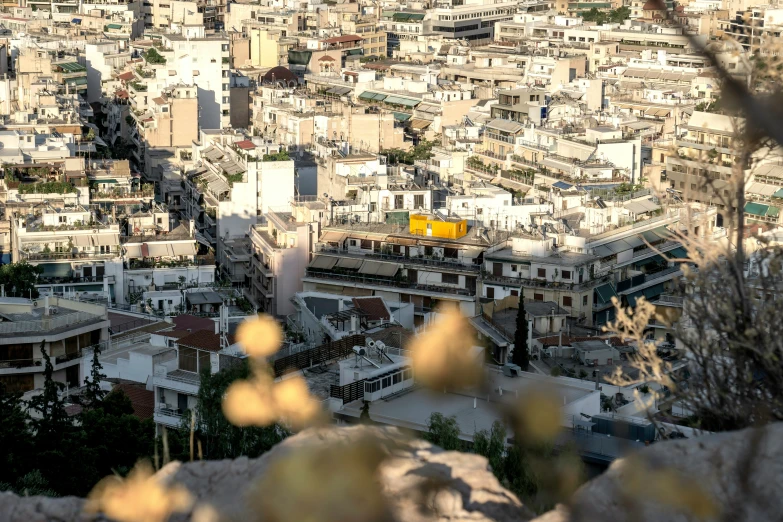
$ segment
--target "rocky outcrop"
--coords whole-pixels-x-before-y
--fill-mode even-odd
[[[534,518],[515,496],[501,487],[481,456],[444,451],[423,441],[406,439],[393,428],[356,427],[305,431],[285,441],[260,458],[170,464],[159,471],[156,479],[185,486],[198,501],[190,512],[177,515],[173,519],[200,522],[273,520],[268,511],[258,509],[258,499],[273,503],[276,497],[257,490],[256,485],[283,466],[300,466],[302,461],[291,460],[317,447],[339,452],[361,444],[369,434],[379,441],[385,457],[379,468],[380,484],[372,484],[386,500],[388,521],[527,521]],[[783,504],[779,485],[783,472],[783,423],[755,431],[749,430],[695,439],[664,442],[642,450],[638,457],[616,461],[607,472],[581,487],[570,504],[533,519],[537,522],[574,522],[604,520],[653,522],[694,520],[693,511],[707,519],[767,521],[780,520]],[[0,520],[12,522],[83,522],[97,517],[82,514],[83,500],[75,498],[52,499],[39,497],[21,498],[9,493],[0,493]],[[301,480],[312,480],[311,488],[321,488],[338,481],[336,500],[347,503],[363,501],[362,492],[340,487],[337,468],[311,478],[303,470]]]

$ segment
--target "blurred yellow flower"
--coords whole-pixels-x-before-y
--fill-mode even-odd
[[[523,395],[517,402],[516,407],[513,413],[516,420],[516,432],[518,437],[525,438],[524,442],[536,444],[550,441],[560,432],[562,425],[562,417],[561,404],[554,391],[540,390],[531,390]]]
[[[117,476],[106,477],[95,486],[88,498],[85,508],[88,513],[103,513],[107,518],[121,522],[164,522],[174,513],[186,512],[193,505],[194,499],[187,489],[180,486],[166,487],[153,477],[153,471],[149,463],[139,462],[125,479]]]
[[[242,427],[251,426],[266,426],[278,421],[284,422],[297,429],[304,427],[316,419],[320,412],[320,405],[310,394],[306,383],[302,377],[298,375],[289,377],[275,384],[267,374],[257,372],[252,379],[237,381],[230,385],[223,400],[223,410],[226,417],[232,424]]]
[[[483,360],[473,348],[476,344],[474,335],[466,320],[457,310],[438,314],[438,318],[423,334],[418,336],[411,345],[413,366],[418,381],[434,389],[441,389],[447,387],[471,387],[480,384],[483,378]]]
[[[270,316],[266,315],[260,315],[253,319],[247,320],[239,325],[236,334],[236,339],[243,347],[247,354],[254,357],[267,357],[277,352],[279,349],[283,339],[282,331],[276,320]]]

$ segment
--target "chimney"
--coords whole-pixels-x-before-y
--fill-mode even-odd
[[[190,237],[195,237],[195,221],[192,219],[190,219],[189,222],[189,231]]]
[[[47,294],[44,298],[44,315],[49,315],[49,297]]]
[[[354,332],[358,332],[359,330],[359,317],[356,315],[352,315],[351,318],[351,331]]]
[[[221,334],[220,329],[220,321],[215,321],[214,324],[215,331],[213,332],[217,335]]]

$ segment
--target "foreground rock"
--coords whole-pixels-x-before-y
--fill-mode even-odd
[[[271,520],[267,511],[257,509],[259,496],[254,486],[279,464],[315,447],[350,448],[368,435],[378,438],[388,457],[380,466],[380,488],[388,506],[388,522],[451,521],[527,521],[534,518],[514,495],[502,488],[489,469],[486,460],[479,456],[444,451],[421,440],[406,440],[396,429],[355,427],[324,430],[309,430],[288,439],[260,458],[171,464],[159,471],[156,477],[163,482],[181,484],[192,492],[198,501],[191,512],[174,516],[174,520],[201,522]],[[783,511],[783,500],[779,484],[783,474],[783,423],[758,432],[748,430],[697,439],[672,441],[645,448],[639,458],[619,460],[604,474],[585,485],[577,492],[570,506],[564,506],[536,518],[535,522],[639,521],[652,522],[697,520],[689,511],[696,511],[703,519],[777,521]],[[52,499],[40,497],[21,498],[9,493],[0,493],[0,521],[19,522],[57,521],[68,522],[99,520],[82,513],[83,500],[75,498]],[[347,487],[342,491],[338,499],[347,503],[362,501],[361,493]],[[334,469],[311,487],[318,488],[339,480],[339,469]],[[265,501],[275,503],[275,495],[267,495]],[[326,512],[318,520],[331,521]]]

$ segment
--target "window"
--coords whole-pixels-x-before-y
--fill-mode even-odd
[[[518,297],[519,295],[519,291],[517,290],[511,290],[510,293],[511,296]]]
[[[544,268],[538,268],[537,271],[537,276],[540,278],[546,278],[546,269]]]
[[[570,296],[563,296],[562,302],[563,300],[563,306],[570,307],[572,306],[572,297]]]
[[[583,306],[587,306],[588,302],[588,297],[586,294],[584,297],[583,295],[582,304]]]
[[[517,265],[513,264],[511,266],[511,271],[513,272],[517,272]]]
[[[572,277],[571,271],[567,270],[563,270],[561,274],[562,279],[571,279]]]
[[[423,210],[424,206],[424,195],[422,194],[417,194],[415,195],[414,196],[414,207],[417,209],[422,208]]]
[[[459,283],[459,276],[455,274],[443,273],[442,276],[442,283],[447,284],[455,284],[455,285]]]
[[[537,301],[543,301],[544,299],[543,294],[539,293],[534,293],[534,300]]]

